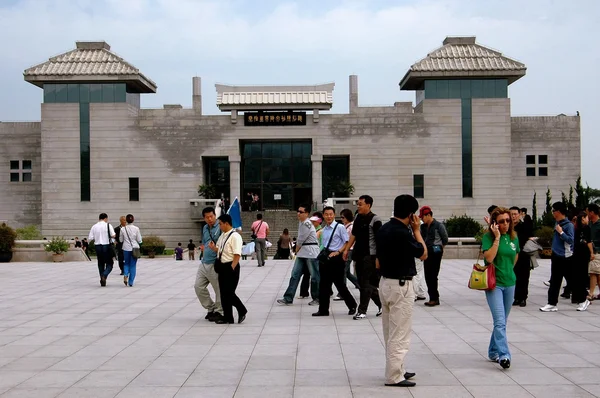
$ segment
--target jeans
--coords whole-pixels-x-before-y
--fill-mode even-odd
[[[265,261],[266,249],[266,239],[264,238],[257,238],[255,241],[255,252],[257,256],[258,264],[258,266],[264,266]]]
[[[132,251],[124,251],[124,276],[128,276],[128,282],[129,286],[133,286],[136,275],[136,267],[138,259],[133,256]]]
[[[429,299],[432,301],[439,301],[438,280],[438,275],[439,275],[443,252],[434,253],[432,246],[428,246],[428,256],[424,263],[425,278],[428,289]]]
[[[498,286],[490,291],[485,291],[487,301],[492,315],[494,326],[491,337],[487,356],[491,359],[511,359],[506,333],[506,327],[507,321],[514,299],[515,286],[506,287]]]
[[[360,288],[360,300],[358,311],[360,313],[366,314],[370,300],[371,300],[381,309],[381,302],[378,289],[380,278],[375,267],[375,256],[367,255],[365,256],[356,256],[355,261],[355,265]]]
[[[113,260],[112,253],[110,249],[109,245],[95,245],[98,264],[98,268],[100,277],[106,278],[111,272],[113,267]]]
[[[302,274],[305,268],[308,268],[311,278],[311,295],[313,300],[319,300],[319,281],[320,281],[318,260],[316,259],[296,257],[290,279],[289,285],[283,297],[286,302],[292,303]]]

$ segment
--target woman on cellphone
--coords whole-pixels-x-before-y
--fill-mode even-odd
[[[491,221],[488,232],[482,238],[482,248],[486,265],[494,264],[496,276],[496,287],[485,292],[488,305],[492,315],[494,326],[491,337],[488,352],[489,359],[498,363],[505,369],[510,368],[511,356],[507,340],[506,329],[507,320],[513,303],[515,290],[516,278],[514,271],[514,266],[518,258],[519,248],[519,243],[516,233],[513,229],[510,212],[508,208],[498,207],[491,213]]]

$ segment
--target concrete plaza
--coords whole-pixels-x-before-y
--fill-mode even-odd
[[[275,398],[296,397],[454,397],[600,397],[600,304],[594,303],[586,312],[578,312],[568,300],[561,299],[558,313],[541,313],[537,308],[546,303],[546,288],[542,282],[550,277],[547,259],[532,274],[527,308],[513,307],[507,330],[513,356],[512,368],[505,371],[485,358],[492,322],[483,293],[469,290],[466,286],[472,260],[444,260],[440,279],[441,307],[425,308],[420,301],[415,306],[412,344],[407,359],[408,370],[417,372],[415,389],[384,387],[384,353],[381,324],[372,306],[367,320],[354,321],[342,302],[332,302],[332,317],[311,317],[316,308],[308,306],[308,300],[295,300],[294,306],[279,306],[275,301],[287,287],[292,261],[268,261],[265,268],[257,268],[254,261],[243,261],[238,293],[250,311],[244,324],[223,326],[204,321],[205,312],[192,290],[198,262],[143,258],[139,262],[136,284],[132,289],[124,286],[116,268],[109,278],[107,288],[99,287],[96,262],[62,263],[0,263],[0,397],[95,397],[270,397]]]

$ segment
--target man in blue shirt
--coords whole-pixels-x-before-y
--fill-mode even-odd
[[[570,285],[570,271],[574,245],[574,226],[566,217],[567,209],[565,204],[561,202],[557,202],[552,205],[552,213],[556,222],[552,242],[551,271],[550,286],[548,290],[548,304],[539,309],[543,312],[555,312],[558,310],[557,306],[560,289],[563,277],[567,280],[567,284]]]
[[[354,315],[356,311],[357,305],[356,301],[348,289],[346,285],[344,276],[345,272],[345,262],[343,258],[344,249],[346,248],[349,238],[346,228],[341,224],[335,221],[335,212],[334,208],[329,206],[324,208],[323,214],[326,225],[322,230],[321,239],[321,243],[324,247],[319,256],[319,272],[320,276],[319,293],[319,310],[312,316],[328,316],[332,282],[336,287],[340,296],[344,300],[349,310],[348,315]]]
[[[197,273],[196,280],[194,286],[196,294],[201,304],[208,312],[205,318],[211,322],[215,322],[223,317],[218,279],[218,275],[214,269],[214,264],[218,254],[209,246],[210,242],[216,244],[221,232],[216,219],[215,209],[212,207],[206,207],[202,212],[205,224],[202,230],[202,242],[200,248],[203,254]],[[215,292],[215,300],[213,301],[207,287],[210,282]]]

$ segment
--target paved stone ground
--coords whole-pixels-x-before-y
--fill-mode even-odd
[[[192,287],[197,267],[194,262],[176,262],[171,259],[141,259],[135,288],[124,287],[117,272],[112,274],[105,289],[98,286],[96,263],[0,263],[0,397],[145,397],[351,397],[579,397],[600,396],[600,303],[592,305],[586,313],[575,312],[575,306],[561,299],[559,313],[540,313],[538,307],[546,303],[543,281],[548,279],[550,269],[546,260],[532,275],[529,306],[512,310],[508,330],[514,365],[506,371],[485,359],[492,321],[482,293],[469,290],[466,285],[472,260],[445,260],[441,272],[441,306],[430,309],[416,304],[413,339],[407,361],[409,370],[417,372],[417,387],[410,389],[383,387],[384,362],[381,323],[372,310],[367,320],[353,321],[342,302],[333,302],[333,316],[313,319],[307,300],[296,300],[293,306],[283,307],[274,303],[287,287],[291,261],[268,261],[266,268],[256,268],[253,262],[244,260],[238,292],[250,311],[244,325],[217,326],[203,319],[205,313],[196,298]]]

